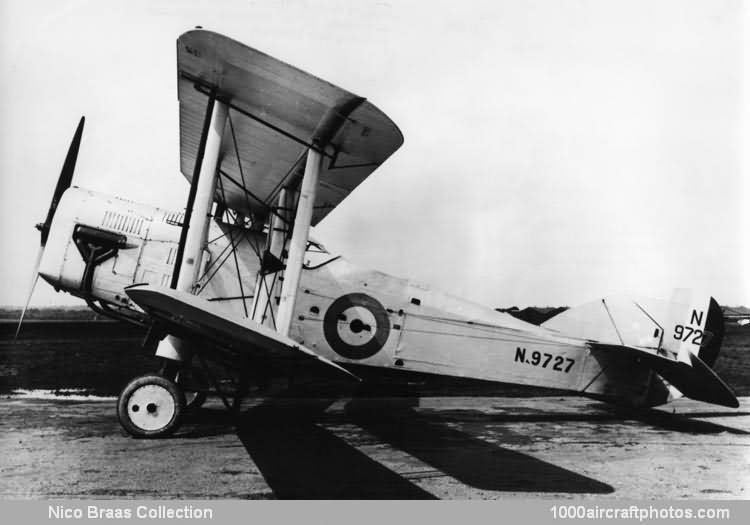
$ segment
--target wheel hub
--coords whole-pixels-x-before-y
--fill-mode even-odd
[[[142,386],[133,391],[128,402],[128,410],[130,418],[133,424],[145,431],[151,431],[158,430],[167,426],[172,419],[175,413],[175,400],[169,391],[165,388],[159,385],[155,385],[151,384]]]

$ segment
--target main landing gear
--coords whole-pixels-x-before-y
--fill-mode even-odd
[[[125,430],[134,437],[164,437],[172,434],[179,426],[182,416],[186,409],[186,403],[185,396],[181,388],[173,381],[160,375],[152,374],[146,374],[133,379],[123,390],[118,399],[117,409],[119,421]]]
[[[185,397],[187,410],[196,410],[202,407],[207,398],[207,393],[209,389],[209,383],[205,375],[196,368],[183,368],[175,374],[175,381],[178,386],[183,392]]]
[[[118,418],[123,428],[131,435],[138,438],[158,438],[170,436],[176,431],[187,413],[198,409],[205,402],[209,391],[218,395],[226,409],[235,415],[240,413],[242,401],[252,390],[259,395],[271,387],[265,377],[249,377],[245,370],[253,367],[247,362],[243,361],[237,373],[233,374],[228,370],[223,382],[228,381],[229,385],[222,386],[200,355],[197,356],[203,370],[196,367],[184,366],[166,359],[158,373],[145,374],[130,381],[119,395],[117,406]]]
[[[185,413],[200,408],[207,399],[208,383],[205,377],[198,370],[186,367],[175,371],[173,366],[165,365],[159,374],[148,374],[137,377],[129,382],[118,398],[117,411],[119,420],[124,429],[134,437],[153,438],[169,436],[177,430]]]

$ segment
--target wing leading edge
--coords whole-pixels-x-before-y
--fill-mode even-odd
[[[180,109],[180,151],[181,171],[188,180],[192,180],[209,94],[213,93],[230,108],[221,149],[219,169],[220,175],[216,199],[245,214],[265,214],[274,203],[281,187],[294,187],[303,174],[306,151],[311,147],[321,150],[326,158],[322,167],[312,224],[316,224],[401,146],[404,138],[397,126],[381,111],[368,101],[330,83],[222,35],[204,30],[194,30],[181,35],[177,42],[178,93]]]

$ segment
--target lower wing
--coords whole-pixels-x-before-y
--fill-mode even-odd
[[[253,353],[260,357],[296,358],[314,360],[354,378],[358,378],[337,364],[319,355],[288,337],[282,336],[270,328],[248,319],[234,317],[219,309],[213,303],[194,295],[168,288],[149,285],[134,285],[125,289],[129,297],[153,318],[157,320],[171,332],[178,335],[199,337],[236,351]]]

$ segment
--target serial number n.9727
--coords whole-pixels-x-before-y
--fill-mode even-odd
[[[527,352],[526,348],[517,347],[514,361],[529,364],[533,366],[539,366],[566,373],[570,371],[576,361],[573,359],[538,351]]]
[[[691,343],[696,345],[700,345],[703,343],[704,333],[699,329],[693,329],[691,326],[675,325],[673,338],[678,340]]]

